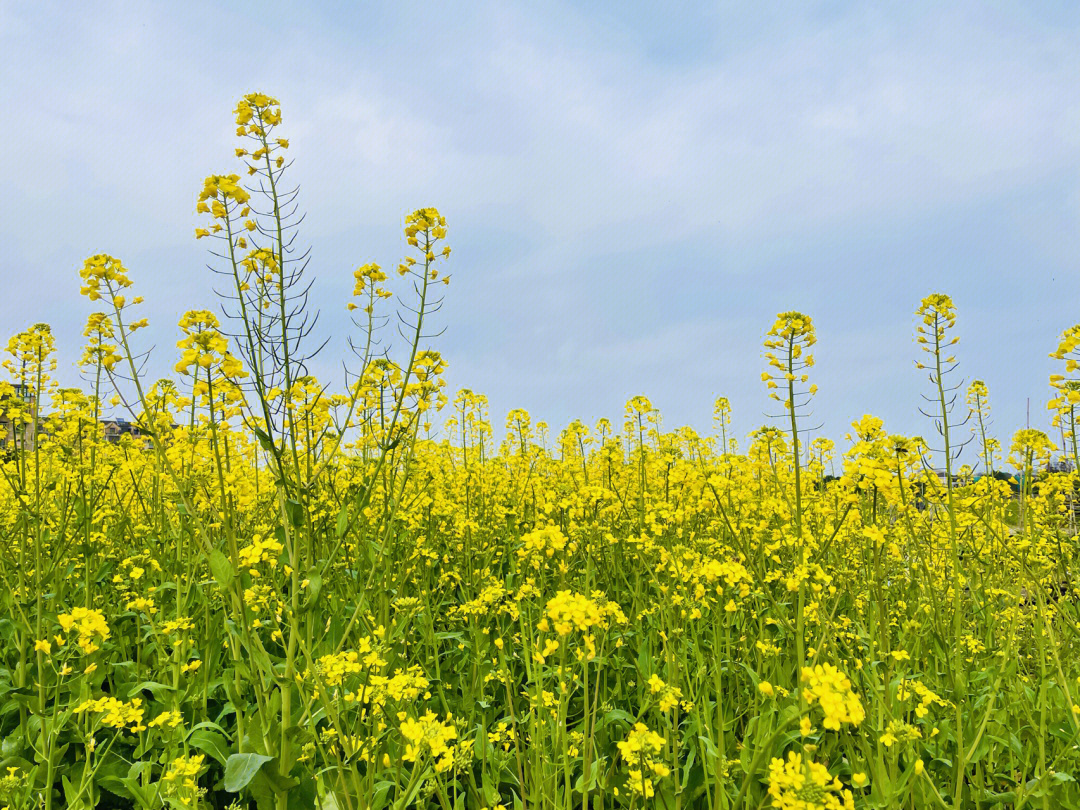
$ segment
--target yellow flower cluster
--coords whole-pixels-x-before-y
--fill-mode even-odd
[[[227,227],[231,227],[230,218],[237,213],[241,218],[250,216],[251,210],[247,204],[250,199],[250,194],[240,183],[240,177],[234,173],[227,175],[210,175],[204,181],[204,185],[198,196],[196,207],[197,213],[211,215],[215,221],[209,228],[196,228],[195,237],[200,239],[213,233],[218,233]],[[256,226],[255,222],[249,219],[244,222],[244,228],[249,231],[255,230]],[[242,248],[246,247],[246,240],[242,236],[236,240],[236,246]]]
[[[190,630],[194,627],[194,623],[190,618],[182,617],[177,619],[168,621],[161,625],[161,633],[168,635]]]
[[[120,260],[106,254],[98,254],[85,259],[83,268],[79,271],[84,283],[79,292],[93,301],[99,300],[102,296],[102,291],[115,292],[122,288],[130,287],[132,283],[127,274],[127,269],[121,264]]]
[[[240,549],[238,553],[240,565],[246,568],[253,569],[260,564],[268,563],[271,568],[276,567],[279,556],[283,548],[282,544],[273,537],[264,537],[259,534],[254,534],[250,544]],[[257,576],[259,572],[252,570],[252,574]]]
[[[204,181],[204,185],[198,196],[198,201],[205,206],[207,200],[233,201],[242,205],[250,200],[250,193],[240,185],[240,177],[234,173],[227,175],[210,175]],[[208,209],[201,207],[198,213],[207,213]],[[224,215],[223,208],[221,214],[213,213],[216,218]]]
[[[0,776],[0,802],[5,807],[10,809],[16,799],[18,794],[26,782],[26,775],[20,773],[20,768],[12,766],[6,767],[6,773]]]
[[[100,720],[103,725],[118,729],[127,729],[133,733],[144,731],[147,727],[143,722],[144,710],[141,699],[136,698],[126,703],[114,697],[108,696],[93,700],[89,700],[82,703],[73,710],[78,714],[89,712],[101,715]]]
[[[772,349],[780,349],[786,341],[798,341],[809,347],[817,343],[811,317],[796,311],[789,311],[778,314],[775,322],[767,334],[774,339],[766,340],[765,347]]]
[[[405,217],[405,234],[408,240],[418,239],[418,235],[430,233],[432,239],[440,239],[445,237],[446,219],[434,208],[418,209]],[[410,241],[409,244],[416,246],[416,242]]]
[[[1055,391],[1055,395],[1048,403],[1048,408],[1069,415],[1073,414],[1075,407],[1080,404],[1080,382],[1074,376],[1080,366],[1080,355],[1077,350],[1080,345],[1080,323],[1065,330],[1060,338],[1058,348],[1048,356],[1054,359],[1064,361],[1064,374],[1058,373],[1050,375],[1049,380],[1051,386]]]
[[[1010,447],[1008,461],[1021,472],[1045,464],[1057,448],[1043,431],[1032,428],[1022,428],[1015,433]]]
[[[276,126],[281,120],[281,112],[278,100],[263,93],[252,93],[246,95],[239,101],[235,110],[236,122],[239,127],[237,134],[242,135],[246,134],[259,135],[264,134],[264,127]]]
[[[328,686],[337,686],[342,684],[349,676],[358,674],[385,666],[386,662],[380,655],[379,651],[368,636],[360,639],[357,649],[323,656],[317,660],[316,668],[322,679]]]
[[[110,636],[110,630],[104,616],[101,611],[80,607],[76,607],[69,613],[58,615],[58,622],[65,633],[76,633],[78,637],[77,642],[79,646],[85,654],[90,654],[99,649],[94,639],[107,640]]]
[[[793,396],[795,383],[804,384],[809,380],[804,370],[814,365],[814,356],[806,350],[816,344],[816,337],[811,317],[796,311],[789,311],[778,314],[775,322],[767,334],[764,344],[767,364],[773,370],[762,372],[761,379],[770,391],[769,395],[772,400],[780,401],[780,395],[773,390],[778,388],[778,383],[783,383],[790,393],[783,401],[786,409],[790,410],[796,406]],[[818,388],[812,384],[804,393],[815,394]]]
[[[354,271],[355,284],[352,295],[356,297],[367,295],[370,301],[364,308],[365,312],[372,315],[375,298],[385,299],[392,297],[392,292],[378,285],[388,278],[377,263],[367,263]],[[347,307],[350,311],[355,310],[358,305],[350,302]]]
[[[417,762],[425,753],[429,753],[437,773],[441,773],[453,767],[455,752],[449,743],[457,738],[457,730],[453,723],[452,717],[448,716],[445,723],[440,721],[433,711],[428,711],[425,715],[417,719],[406,718],[401,721],[400,732],[407,744],[403,757],[406,762]]]
[[[205,370],[217,366],[226,377],[239,377],[244,375],[241,362],[228,353],[228,339],[219,332],[220,323],[214,314],[207,310],[194,310],[184,313],[178,324],[185,336],[176,344],[181,351],[181,357],[175,366],[176,372],[187,375],[192,364]]]
[[[181,713],[177,711],[164,711],[147,724],[149,728],[164,727],[175,728],[181,724],[183,719]]]
[[[1080,346],[1080,323],[1068,328],[1063,332],[1056,350],[1049,355],[1053,359],[1066,360],[1066,373],[1071,373],[1080,368],[1080,362],[1075,358],[1068,356],[1074,354]]]
[[[653,777],[662,778],[670,774],[670,768],[657,758],[663,749],[664,743],[663,737],[651,730],[643,723],[638,722],[625,739],[617,744],[618,750],[628,766],[628,775],[627,786],[630,791],[646,798],[652,797],[655,793]]]
[[[657,705],[660,711],[665,712],[670,711],[676,707],[682,699],[683,695],[679,688],[669,685],[655,673],[648,679],[649,692],[658,699]]]
[[[567,548],[569,541],[557,526],[550,526],[545,528],[535,530],[526,534],[522,538],[522,546],[518,551],[519,557],[545,557],[550,558]],[[571,552],[574,547],[571,543]]]
[[[43,371],[56,370],[56,360],[50,358],[55,349],[55,342],[49,324],[38,323],[12,336],[7,343],[6,350],[15,360],[4,360],[3,365],[20,384],[33,386],[37,383],[36,377],[39,370]]]
[[[932,705],[949,706],[948,702],[917,680],[903,680],[897,690],[897,699],[902,702],[914,697],[918,700],[914,708],[916,716],[921,719],[927,715]]]
[[[508,594],[503,584],[497,581],[492,581],[481,588],[475,598],[467,602],[452,607],[452,614],[465,617],[488,615],[498,608]]]
[[[884,734],[880,735],[879,742],[888,747],[898,744],[905,744],[922,738],[922,733],[918,728],[902,721],[898,720],[893,720],[888,723]]]
[[[118,351],[118,347],[111,341],[115,338],[115,331],[112,323],[106,314],[98,312],[89,316],[83,334],[88,340],[79,362],[81,366],[99,365],[108,371],[113,369],[122,358]]]
[[[966,393],[966,402],[974,408],[977,408],[984,404],[990,394],[986,384],[983,380],[975,379],[969,386]]]
[[[734,560],[725,560],[709,559],[694,569],[692,575],[698,580],[699,590],[695,593],[700,598],[705,595],[705,584],[717,584],[717,593],[723,592],[720,583],[729,588],[736,588],[739,596],[744,598],[749,595],[752,578],[744,565]]]
[[[834,779],[824,765],[803,758],[802,753],[788,752],[787,759],[773,758],[770,763],[769,784],[768,792],[773,801],[772,807],[782,810],[854,810],[854,801],[850,790],[844,788],[838,777]]]
[[[375,675],[370,677],[367,683],[360,691],[347,693],[344,699],[349,703],[358,702],[382,708],[387,702],[413,701],[426,692],[430,683],[419,666],[415,665],[404,671],[397,671],[391,676]]]
[[[627,620],[618,605],[609,601],[601,601],[567,590],[561,590],[547,602],[545,619],[541,620],[540,629],[546,631],[550,625],[559,636],[566,636],[574,630],[586,631],[594,627],[606,628],[612,620],[623,623]]]
[[[183,757],[174,759],[164,778],[168,781],[183,781],[189,786],[194,786],[192,780],[200,771],[205,760],[205,755],[198,755],[190,757]]]
[[[446,238],[446,219],[434,208],[418,209],[406,216],[405,235],[409,246],[421,248],[424,253],[425,264],[429,266],[435,259],[436,242]],[[415,260],[410,258],[400,265],[397,271],[403,276],[415,264]],[[450,246],[444,246],[440,252],[441,257],[447,258],[451,251]],[[432,281],[438,277],[436,272],[432,270]],[[444,278],[444,283],[448,280]]]
[[[280,272],[280,267],[277,257],[272,250],[265,248],[257,248],[250,251],[241,261],[241,266],[249,273],[259,278],[265,283],[272,283],[274,279]]]
[[[951,298],[944,294],[932,294],[922,299],[916,314],[920,317],[921,321],[916,328],[916,341],[925,352],[932,353],[960,342],[958,337],[946,339],[946,331],[956,325],[956,310]],[[942,359],[944,363],[950,365],[956,360],[950,356]],[[916,363],[917,367],[922,368],[924,364]]]
[[[865,711],[859,698],[852,690],[851,683],[848,677],[830,664],[802,668],[803,689],[802,693],[807,702],[812,705],[816,702],[820,705],[824,713],[823,725],[826,729],[839,730],[844,722],[858,726],[865,719]]]
[[[180,793],[190,794],[198,791],[197,778],[204,767],[205,755],[199,755],[178,757],[173,760],[169,768],[165,773],[163,779],[168,786],[168,792],[173,795]],[[188,795],[180,797],[180,806],[188,806],[193,804],[192,797]]]

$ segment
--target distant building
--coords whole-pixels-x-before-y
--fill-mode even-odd
[[[38,415],[37,401],[35,391],[31,387],[23,385],[14,385],[12,394],[0,396],[0,448],[5,452],[23,449],[29,450],[33,448],[34,436],[34,423]],[[11,419],[4,401],[13,397],[16,398],[29,408],[29,418],[24,421],[20,419],[16,421]]]
[[[945,469],[941,468],[933,468],[932,472],[942,486],[946,486],[947,477],[947,473]],[[952,477],[952,488],[959,488],[969,482],[957,472],[953,472]]]
[[[118,443],[126,436],[130,437],[135,443],[140,441],[144,447],[148,449],[152,447],[152,440],[149,436],[142,434],[137,424],[123,419],[102,420],[104,439],[111,443]]]
[[[27,386],[15,385],[11,394],[0,395],[0,454],[33,450],[35,438],[34,424],[39,418],[38,409],[34,390]],[[124,419],[104,419],[100,421],[103,438],[110,443],[117,444],[126,436],[148,448],[152,447],[152,439],[141,432],[138,424]],[[23,413],[13,420],[5,401],[14,398],[21,400],[28,408],[30,414]],[[38,426],[37,436],[41,436],[47,431],[43,421]]]

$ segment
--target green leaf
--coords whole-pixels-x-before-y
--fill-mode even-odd
[[[132,686],[127,691],[127,696],[129,699],[144,691],[149,691],[154,698],[160,702],[166,702],[168,693],[177,691],[173,686],[152,681],[145,681]]]
[[[272,761],[273,757],[252,753],[230,754],[225,764],[225,771],[223,784],[226,791],[235,793],[240,791],[248,785],[263,766]]]
[[[234,571],[231,563],[224,553],[218,549],[214,549],[209,556],[209,564],[215,580],[222,589],[227,588],[232,582],[234,575]]]
[[[612,709],[604,714],[599,724],[600,726],[605,727],[612,723],[620,723],[632,728],[636,721],[635,717],[624,710],[620,709]]]
[[[309,778],[298,780],[294,778],[290,780],[290,786],[283,789],[287,796],[287,810],[311,810],[316,807],[317,798],[314,778]]]
[[[343,537],[348,529],[349,519],[348,505],[343,505],[338,514],[336,523],[335,536],[339,539]]]
[[[371,810],[381,810],[387,805],[390,792],[394,786],[393,782],[386,781],[382,781],[376,784],[371,803]]]
[[[697,752],[695,748],[691,748],[690,753],[686,761],[680,766],[683,774],[682,789],[684,791],[686,790],[691,774],[695,772],[694,768]]]
[[[596,789],[598,785],[604,760],[597,758],[591,762],[587,781],[584,774],[580,775],[575,784],[575,790],[579,793],[586,794]]]
[[[302,505],[298,502],[289,498],[285,503],[285,510],[291,525],[295,527],[299,527],[303,525],[304,519],[304,511]]]
[[[228,743],[222,735],[208,729],[199,729],[192,732],[188,738],[188,744],[199,751],[210,756],[224,766],[229,758]]]
[[[260,444],[265,451],[272,453],[274,453],[276,449],[269,435],[262,429],[252,424],[251,429],[258,439]]]
[[[62,775],[61,780],[66,806],[77,806],[77,801],[80,791],[78,787],[71,782],[67,775]]]
[[[711,740],[707,737],[699,735],[698,740],[704,752],[704,754],[710,764],[716,761],[719,754],[718,750]]]
[[[16,756],[21,753],[22,749],[23,738],[19,735],[15,734],[10,734],[0,742],[0,756],[6,758]]]
[[[257,810],[274,810],[277,806],[277,792],[273,784],[267,777],[265,772],[260,771],[255,774],[250,785],[250,789],[251,795],[255,798]]]
[[[487,740],[486,731],[482,723],[478,725],[473,745],[473,750],[475,758],[482,761],[486,758],[487,744]]]
[[[228,737],[228,732],[220,724],[210,721],[204,721],[193,726],[191,730],[194,731],[205,728],[215,730],[224,736]],[[222,678],[217,680],[221,682]]]
[[[501,797],[498,788],[498,784],[497,777],[489,774],[488,769],[484,768],[482,775],[482,796],[489,807],[494,806],[500,802]]]
[[[323,583],[321,575],[313,568],[307,575],[308,584],[307,589],[307,600],[306,605],[309,609],[313,607],[320,594]]]
[[[110,792],[125,798],[132,798],[124,782],[126,776],[129,770],[129,766],[125,760],[109,752],[103,761],[98,764],[94,770],[93,777],[94,784],[101,787]]]

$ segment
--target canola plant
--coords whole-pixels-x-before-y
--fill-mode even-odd
[[[726,398],[716,400],[714,435],[667,429],[646,397],[631,399],[621,420],[570,424],[557,433],[516,409],[497,430],[481,393],[447,394],[431,321],[450,278],[446,220],[433,208],[415,210],[404,222],[410,253],[390,275],[372,263],[356,270],[347,378],[336,387],[312,378],[305,254],[297,246],[298,207],[277,100],[251,93],[236,106],[239,173],[209,176],[197,197],[225,308],[183,313],[173,378],[146,380],[136,273],[108,254],[89,257],[78,272],[92,304],[81,362],[86,390],[57,388],[52,332],[40,323],[11,338],[0,395],[0,427],[7,435],[0,473],[0,808],[242,808],[266,810],[642,808],[1080,808],[1080,668],[1076,515],[1079,325],[1062,334],[1050,404],[1064,447],[1037,430],[1019,430],[1007,454],[988,433],[990,391],[977,379],[964,391],[955,373],[956,311],[947,295],[921,301],[915,322],[933,439],[892,435],[871,415],[856,422],[843,447],[807,435],[816,336],[810,316],[782,312],[766,335],[763,383],[779,417],[739,447]],[[971,443],[975,467],[960,466],[959,447]]]

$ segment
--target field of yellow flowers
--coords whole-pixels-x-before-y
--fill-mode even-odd
[[[197,207],[224,293],[222,317],[209,310],[183,313],[173,379],[144,379],[137,274],[107,254],[85,260],[81,291],[93,304],[81,363],[88,390],[57,388],[51,331],[40,323],[11,338],[0,396],[0,429],[6,433],[0,490],[0,808],[490,809],[605,808],[1080,808],[1080,590],[1077,586],[1076,473],[1045,471],[1050,458],[1075,460],[1079,325],[1063,333],[1050,406],[1068,446],[1058,449],[1039,430],[1018,431],[1006,456],[986,430],[990,392],[978,381],[963,389],[955,374],[956,312],[946,295],[929,295],[917,308],[931,440],[892,435],[870,415],[855,424],[843,447],[804,436],[813,375],[814,324],[799,312],[782,312],[766,335],[763,386],[780,416],[738,445],[727,399],[716,400],[714,436],[664,428],[648,399],[635,396],[617,422],[572,423],[556,434],[519,409],[495,426],[482,394],[444,391],[444,359],[427,345],[450,265],[445,219],[433,208],[406,217],[409,254],[393,273],[369,263],[355,271],[350,374],[336,389],[311,377],[304,255],[293,249],[298,216],[278,102],[252,93],[236,106],[239,173],[207,177]],[[972,442],[977,468],[958,466],[957,448]],[[105,415],[128,414],[125,430],[105,433]]]

